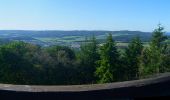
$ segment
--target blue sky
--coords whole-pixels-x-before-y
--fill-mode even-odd
[[[156,27],[159,22],[161,22],[165,28],[166,31],[170,31],[170,0],[0,0],[0,29],[3,30],[13,29],[26,30],[133,30],[148,31],[152,31]]]

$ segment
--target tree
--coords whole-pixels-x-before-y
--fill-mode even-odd
[[[165,50],[167,46],[167,43],[166,45],[164,41],[168,38],[163,34],[166,32],[162,31],[165,29],[159,24],[157,29],[154,30],[152,36],[151,40],[149,44],[149,47],[144,50],[141,57],[141,73],[142,77],[143,75],[145,76],[158,73],[162,72],[163,71],[160,71],[164,69],[163,64],[164,62],[162,58],[163,57],[163,53]]]
[[[156,49],[154,48],[161,49],[166,45],[162,43],[167,39],[167,36],[163,35],[165,34],[164,29],[165,28],[160,25],[162,24],[159,24],[157,29],[154,30],[152,36],[150,44],[150,47]]]
[[[170,72],[170,44],[168,44],[162,53],[161,59],[161,63],[162,67],[161,66],[160,71],[161,73],[166,72]]]
[[[141,55],[143,48],[142,42],[141,41],[139,37],[137,37],[133,39],[128,46],[125,51],[125,55],[123,56],[125,56],[124,61],[126,62],[124,66],[126,66],[125,72],[126,70],[126,75],[128,78],[128,80],[138,79],[139,75],[139,67],[140,63],[139,65],[140,61],[139,58]]]
[[[35,69],[33,65],[30,61],[30,57],[27,56],[32,52],[32,49],[27,47],[33,46],[31,47],[35,48],[37,47],[23,42],[13,42],[6,45],[1,46],[0,51],[0,81],[5,83],[22,84],[33,84],[35,80],[35,77],[36,73]]]
[[[116,44],[112,37],[112,34],[109,34],[108,38],[107,36],[107,40],[105,44],[103,44],[103,45],[100,49],[100,60],[98,62],[98,66],[96,71],[96,75],[99,79],[99,83],[104,83],[116,81],[118,80],[118,76],[116,75],[118,75],[119,59],[119,54],[116,47]]]
[[[69,48],[70,47],[62,46],[53,46],[46,49],[46,50],[51,58],[53,59],[52,62],[52,66],[46,66],[45,68],[45,72],[46,72],[48,77],[47,82],[47,83],[56,84],[71,84],[75,83],[76,78],[77,74],[76,76],[76,71],[74,67],[75,65],[74,66],[75,59],[75,55],[74,51]]]
[[[80,54],[78,58],[80,63],[80,67],[78,68],[80,68],[79,72],[80,70],[81,79],[79,79],[83,82],[81,83],[94,83],[96,79],[95,78],[94,74],[96,69],[96,61],[99,60],[99,55],[97,51],[98,47],[97,46],[97,42],[95,36],[93,35],[90,40],[86,40],[84,44],[81,45],[81,49]]]

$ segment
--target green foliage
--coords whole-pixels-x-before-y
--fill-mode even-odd
[[[68,47],[64,46],[54,46],[43,48],[39,46],[27,43],[21,42],[13,42],[5,44],[0,46],[0,83],[19,84],[27,84],[50,85],[87,84],[97,83],[105,83],[118,81],[131,80],[137,79],[149,76],[154,74],[159,73],[170,71],[170,44],[166,41],[167,37],[165,36],[163,30],[165,29],[159,25],[157,29],[154,30],[150,43],[147,47],[143,46],[143,45],[139,37],[134,38],[127,47],[121,48],[121,53],[117,49],[117,45],[113,38],[112,39],[112,34],[109,34],[105,43],[99,45],[94,36],[84,42],[81,46],[80,50],[76,51],[73,50]]]
[[[150,44],[151,48],[152,48],[163,49],[161,48],[165,45],[162,44],[167,38],[168,40],[167,36],[164,35],[165,31],[164,33],[164,28],[159,24],[157,29],[154,30],[152,36]]]
[[[46,63],[48,64],[47,66],[43,66],[43,74],[45,75],[44,79],[45,77],[45,84],[75,84],[74,77],[76,81],[76,71],[74,66],[75,58],[75,54],[70,48],[63,46],[52,46],[54,47],[50,47],[44,50],[44,52],[46,52],[49,58],[44,58],[47,59],[52,59]]]
[[[99,79],[99,83],[113,82],[114,81],[118,80],[118,78],[116,74],[119,66],[119,54],[117,50],[116,45],[113,39],[112,38],[112,34],[109,34],[108,38],[107,36],[107,40],[105,44],[103,44],[103,45],[100,49],[100,60],[98,62],[98,66],[96,71],[96,75]]]
[[[167,46],[167,44],[163,42],[168,38],[165,36],[164,35],[164,31],[163,33],[164,28],[159,25],[158,24],[158,28],[153,31],[153,33],[151,41],[149,47],[144,50],[142,55],[141,58],[141,77],[150,75],[162,72],[165,72],[165,62],[167,59],[164,55],[164,51],[166,50]]]
[[[93,34],[93,37],[89,40],[86,39],[85,43],[81,45],[81,51],[80,51],[78,59],[79,63],[79,70],[80,68],[79,72],[81,77],[80,77],[82,81],[80,82],[83,83],[94,83],[96,80],[96,76],[95,78],[94,73],[96,69],[96,62],[99,58],[99,55],[97,51],[98,47],[97,46],[97,42],[95,37]]]
[[[0,81],[5,83],[9,83],[26,84],[31,84],[34,80],[34,75],[36,74],[35,69],[33,66],[32,61],[31,63],[28,57],[29,56],[28,53],[34,52],[33,50],[38,48],[32,46],[32,45],[26,43],[20,42],[15,42],[13,43],[9,43],[11,44],[1,46],[0,51]]]
[[[164,49],[161,59],[161,62],[162,66],[160,70],[160,72],[170,72],[170,44],[168,45],[167,45],[166,49]]]
[[[128,46],[125,51],[124,58],[125,64],[127,65],[123,65],[127,67],[125,67],[126,73],[125,71],[128,80],[138,79],[139,75],[139,66],[140,62],[139,58],[141,55],[143,49],[143,45],[139,37],[137,37],[133,39]]]
[[[1,46],[0,49],[0,82],[6,83],[21,84],[73,84],[77,83],[74,80],[74,76],[76,76],[76,72],[75,68],[71,67],[74,65],[75,55],[73,51],[67,47],[59,47],[59,46],[48,48],[48,50],[44,49],[42,49],[37,46],[22,42],[13,42],[6,45]]]

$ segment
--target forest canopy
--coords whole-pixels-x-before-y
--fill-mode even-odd
[[[152,37],[147,47],[143,45],[143,44],[139,37],[137,36],[131,40],[127,47],[122,50],[118,49],[116,42],[113,38],[112,34],[108,34],[107,38],[104,44],[99,44],[94,35],[89,39],[85,42],[81,44],[80,50],[73,50],[72,48],[65,46],[58,46],[58,45],[47,47],[43,47],[32,44],[19,41],[12,42],[0,46],[0,83],[18,84],[22,84],[51,85],[59,85],[82,84],[107,83],[119,81],[134,80],[144,78],[154,74],[156,74],[170,71],[170,44],[165,41],[169,38],[164,34],[164,29],[161,25],[157,25],[159,26],[152,33]]]

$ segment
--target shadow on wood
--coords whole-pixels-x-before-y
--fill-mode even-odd
[[[96,100],[123,100],[143,99],[145,99],[158,98],[156,97],[162,98],[169,97],[170,95],[170,73],[163,73],[165,74],[160,74],[151,78],[138,80],[131,81],[119,82],[103,84],[84,85],[80,85],[60,86],[39,86],[21,85],[1,84],[0,85],[0,99],[10,99],[15,100],[13,99],[20,100],[47,100]]]

